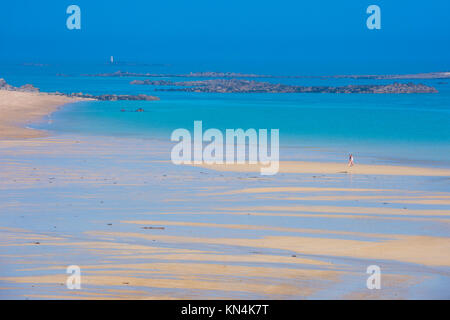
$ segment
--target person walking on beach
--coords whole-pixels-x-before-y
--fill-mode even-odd
[[[348,166],[350,167],[354,165],[354,161],[353,156],[352,154],[349,154],[349,159]]]

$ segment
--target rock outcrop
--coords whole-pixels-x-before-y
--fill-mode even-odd
[[[78,93],[72,93],[67,96],[76,97],[91,99],[105,101],[120,101],[124,100],[143,101],[151,101],[160,100],[158,97],[154,96],[146,95],[142,94],[134,95],[125,95],[109,94],[97,95]]]
[[[277,75],[249,74],[230,72],[191,72],[187,74],[164,74],[142,73],[138,73],[122,71],[117,71],[111,73],[89,74],[83,76],[98,77],[156,77],[154,78],[165,77],[175,78],[179,77],[186,78],[223,78],[227,79],[236,78],[281,78],[304,79],[325,79],[329,78],[358,79],[390,80],[421,79],[450,79],[450,72],[434,72],[426,73],[408,74],[364,75],[325,75],[321,76],[305,75]]]
[[[130,84],[141,85],[168,86],[172,86],[172,88],[159,88],[155,91],[174,91],[197,92],[224,93],[372,93],[385,94],[414,93],[437,93],[437,90],[433,87],[421,84],[407,83],[397,83],[381,85],[351,85],[335,87],[327,86],[298,86],[239,79],[215,79],[211,80],[183,81],[176,82],[164,80],[134,80]]]
[[[39,92],[39,89],[30,84],[26,84],[20,87],[15,87],[9,84],[2,78],[0,78],[0,90],[18,91],[23,92]]]
[[[129,100],[144,101],[150,101],[159,100],[159,98],[154,96],[146,95],[142,94],[134,95],[125,95],[109,94],[97,95],[78,93],[72,93],[68,94],[59,92],[49,92],[48,94],[54,95],[83,98],[96,100],[107,101]],[[20,87],[15,87],[9,84],[2,78],[0,78],[0,90],[18,91],[25,92],[39,92],[39,89],[30,84],[26,84]]]

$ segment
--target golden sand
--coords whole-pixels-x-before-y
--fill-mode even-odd
[[[340,163],[330,162],[315,162],[293,161],[280,161],[279,173],[286,173],[319,174],[352,174],[375,175],[418,176],[450,176],[450,169],[427,168],[419,167],[398,166],[390,165],[378,165],[358,164],[349,168],[345,162]],[[252,172],[259,173],[261,167],[260,165],[238,164],[222,164],[206,165],[198,165],[198,166],[209,169],[220,171],[243,172]]]
[[[72,98],[64,96],[51,95],[46,93],[24,92],[0,90],[0,139],[19,139],[34,138],[44,136],[44,132],[25,127],[27,124],[38,120],[44,116],[57,110],[58,106],[68,103],[70,103],[82,100],[78,98]]]
[[[418,236],[394,235],[387,235],[391,239],[376,241],[364,241],[333,238],[305,237],[283,236],[268,236],[254,239],[238,238],[207,238],[159,235],[147,235],[139,233],[119,232],[92,232],[93,235],[108,235],[118,237],[138,238],[152,240],[156,239],[165,242],[216,244],[234,246],[241,246],[259,248],[269,248],[304,254],[332,256],[335,257],[347,257],[378,260],[392,260],[430,266],[450,266],[450,256],[446,254],[450,249],[450,238],[444,237]]]

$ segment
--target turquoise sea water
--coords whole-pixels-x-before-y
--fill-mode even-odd
[[[415,197],[446,196],[437,192],[448,192],[448,177],[389,176],[340,174],[280,174],[265,178],[254,173],[224,172],[188,166],[176,166],[166,160],[170,153],[170,132],[179,127],[192,130],[194,120],[202,120],[204,128],[280,129],[281,159],[315,159],[345,162],[350,151],[358,163],[399,164],[450,168],[450,85],[447,80],[419,81],[435,86],[439,94],[391,95],[326,94],[205,94],[174,92],[153,92],[154,87],[129,85],[132,78],[104,78],[79,76],[83,73],[111,72],[107,66],[83,68],[0,66],[0,76],[15,86],[31,83],[45,91],[130,94],[144,93],[160,96],[160,101],[82,102],[68,105],[31,126],[51,131],[55,135],[45,147],[13,145],[2,148],[4,186],[0,196],[3,211],[1,225],[12,230],[25,230],[26,238],[19,234],[6,237],[0,272],[4,276],[25,276],[66,275],[65,268],[55,270],[54,265],[101,265],[100,272],[110,269],[105,262],[123,264],[125,260],[131,265],[157,265],[162,260],[141,250],[147,245],[170,253],[169,248],[235,256],[261,254],[312,258],[331,264],[341,274],[338,281],[312,277],[289,278],[289,284],[299,288],[291,294],[278,296],[242,291],[196,290],[181,288],[126,285],[131,290],[138,290],[149,296],[160,295],[185,298],[195,293],[200,297],[235,298],[303,298],[304,282],[318,289],[310,298],[347,298],[346,294],[366,289],[367,265],[381,265],[383,274],[409,276],[412,282],[383,282],[382,298],[449,298],[448,267],[421,264],[389,258],[307,254],[299,247],[280,249],[258,246],[254,248],[239,245],[190,242],[150,241],[150,234],[183,237],[253,240],[273,236],[323,238],[340,240],[391,241],[394,235],[448,237],[448,228],[441,215],[420,214],[411,210],[448,210],[448,204],[428,203],[414,203]],[[295,206],[330,206],[378,209],[381,215],[348,212],[346,218],[334,213],[297,215],[291,211],[277,210],[268,215],[226,214],[230,210],[261,210],[265,207]],[[40,297],[48,293],[62,298],[68,294],[65,286],[7,282],[3,279],[0,296],[8,298]],[[226,195],[226,191],[260,188],[335,188],[340,191],[322,193],[329,201],[308,191],[291,193],[297,197],[284,199],[284,194],[269,193],[267,198],[259,194],[235,193]],[[285,83],[336,85],[377,82],[361,80],[273,79]],[[200,262],[252,267],[267,267],[284,274],[287,263],[243,262],[238,261]],[[121,222],[146,219],[157,221],[163,226],[169,221],[187,225],[169,225],[163,230],[145,230],[133,224]],[[235,281],[237,275],[242,283],[256,281],[252,275],[237,273],[230,277],[219,274],[220,281]],[[226,225],[236,225],[299,229],[302,233],[267,229],[226,228]],[[124,288],[116,285],[98,286],[88,284],[84,289],[93,292]],[[47,235],[66,241],[52,246],[52,241],[33,239],[34,235]],[[267,277],[257,283],[279,286],[283,278]],[[289,268],[314,269],[314,265],[289,263]],[[143,277],[142,270],[126,269],[129,276]],[[138,72],[165,72],[160,69],[144,68]],[[217,225],[206,228],[188,223],[209,223]],[[128,250],[106,250],[109,242],[113,249],[124,245]],[[183,257],[173,263],[180,264],[190,261]],[[23,268],[23,256],[28,257],[27,268]],[[376,202],[363,196],[381,197]],[[418,258],[432,256],[418,252]],[[65,77],[55,75],[60,72],[67,73]],[[316,230],[333,231],[318,234]],[[145,112],[132,112],[141,107]],[[376,239],[374,234],[387,235]],[[185,271],[192,277],[192,268]],[[392,197],[405,201],[395,202]]]
[[[301,152],[313,148],[331,152],[334,157],[345,156],[350,152],[367,162],[389,162],[436,166],[450,166],[450,83],[446,80],[414,80],[438,88],[439,94],[372,94],[226,94],[167,92],[155,92],[153,86],[138,86],[128,84],[134,77],[88,77],[79,75],[85,73],[110,72],[119,70],[141,72],[163,73],[176,71],[158,67],[99,66],[86,68],[11,66],[4,69],[2,76],[10,83],[16,86],[31,83],[44,91],[79,92],[98,94],[112,93],[121,94],[134,94],[143,93],[159,96],[162,100],[145,102],[133,101],[103,102],[85,102],[69,105],[33,126],[37,128],[49,130],[57,134],[74,134],[152,138],[170,141],[170,133],[177,128],[193,129],[193,121],[202,119],[204,131],[208,128],[280,129],[280,146]],[[260,81],[271,81],[307,85],[343,85],[351,83],[390,83],[395,81],[384,80],[316,79],[260,79]],[[146,112],[138,113],[133,111],[142,107]],[[63,78],[56,73],[65,73]]]

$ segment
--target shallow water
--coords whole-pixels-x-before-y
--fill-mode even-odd
[[[0,261],[0,296],[6,298],[152,298],[287,298],[449,298],[449,268],[444,249],[441,255],[433,255],[435,249],[448,243],[449,177],[382,176],[339,173],[326,175],[306,174],[281,174],[265,177],[252,173],[222,172],[170,163],[170,132],[180,126],[192,130],[193,120],[202,120],[205,128],[280,128],[281,160],[346,161],[347,153],[352,151],[358,164],[401,164],[438,167],[450,167],[450,89],[444,84],[436,95],[219,94],[154,93],[150,87],[128,85],[132,78],[55,77],[55,69],[11,74],[12,85],[32,83],[45,91],[136,94],[143,93],[159,95],[162,100],[147,102],[84,102],[68,105],[32,126],[51,131],[55,136],[16,143],[2,142],[0,157]],[[73,264],[82,266],[83,290],[78,292],[65,289],[66,267]],[[366,267],[372,264],[381,265],[383,289],[377,293],[366,289]],[[309,191],[225,194],[229,191],[262,187],[310,187],[318,190]],[[343,241],[355,241],[356,245],[375,244],[375,250],[349,251]],[[431,196],[441,196],[442,204],[413,202]],[[398,256],[383,255],[406,242],[411,246],[397,252]],[[423,242],[426,249],[402,255]],[[444,215],[433,215],[433,210],[442,210]],[[165,229],[142,229],[149,226],[159,226]],[[378,208],[376,213],[368,214],[367,209]],[[141,113],[131,112],[140,107],[146,110]],[[339,191],[325,191],[330,187],[343,189]],[[316,242],[328,244],[314,249]],[[382,246],[385,241],[393,241],[391,246]],[[274,239],[261,246],[268,236]]]
[[[96,297],[161,298],[166,296],[182,298],[278,298],[283,299],[360,297],[367,293],[372,298],[448,298],[449,270],[448,265],[438,265],[445,259],[429,255],[425,250],[410,255],[381,259],[378,250],[360,257],[357,250],[340,253],[340,241],[355,241],[360,244],[371,243],[382,245],[384,241],[393,241],[392,248],[405,237],[423,237],[424,241],[432,237],[438,241],[448,241],[448,215],[434,216],[430,210],[449,210],[450,204],[415,204],[413,200],[428,196],[438,196],[449,200],[448,183],[436,177],[373,176],[341,174],[328,175],[286,174],[264,177],[250,173],[221,172],[188,166],[176,166],[167,161],[167,144],[159,140],[130,138],[84,137],[77,135],[60,135],[56,137],[33,140],[22,145],[1,144],[0,197],[1,211],[0,296],[10,298],[57,298]],[[383,290],[378,293],[366,290],[366,267],[372,263],[382,267]],[[65,287],[66,267],[73,264],[81,266],[83,286],[81,291],[70,291]],[[262,187],[312,187],[318,190],[309,191],[225,194],[229,191]],[[315,253],[308,248],[316,242],[333,241]],[[296,239],[288,245],[277,244],[278,237]],[[269,237],[274,237],[274,241],[263,246],[258,243]],[[365,214],[366,208],[380,208],[376,214]],[[347,207],[358,207],[361,213],[345,212]],[[330,207],[322,214],[313,210],[322,206]],[[415,210],[427,209],[430,215],[418,215]],[[278,210],[256,209],[262,206],[276,206]],[[285,209],[298,205],[306,207],[294,211]],[[149,226],[165,227],[163,229],[142,229]],[[326,188],[342,188],[342,191],[326,191]],[[343,208],[342,214],[333,212],[334,208]],[[405,203],[395,203],[393,199],[404,199]],[[300,246],[310,238],[312,243]],[[438,259],[435,266],[429,258]],[[384,210],[395,210],[387,215]]]
[[[217,128],[221,130],[238,128],[280,129],[280,145],[307,151],[313,148],[334,152],[332,159],[345,159],[348,153],[353,153],[358,161],[433,166],[450,166],[450,83],[442,80],[413,80],[436,87],[440,93],[434,94],[270,94],[228,94],[165,92],[154,91],[155,86],[142,86],[129,84],[135,77],[88,77],[79,75],[85,73],[111,72],[124,69],[137,72],[178,73],[174,68],[156,67],[137,67],[97,65],[76,67],[60,66],[39,67],[13,66],[3,67],[3,76],[13,85],[33,84],[43,91],[78,92],[97,94],[137,94],[141,93],[159,96],[161,101],[140,102],[130,101],[108,102],[85,102],[67,106],[35,126],[56,133],[81,133],[85,135],[155,138],[169,142],[170,134],[176,128],[193,129],[193,120],[202,120],[204,129]],[[395,82],[386,80],[318,79],[258,79],[262,81],[271,81],[303,85],[339,85]],[[146,112],[138,113],[133,111],[142,107]],[[165,80],[183,81],[183,77]],[[60,72],[68,76],[56,76]]]

